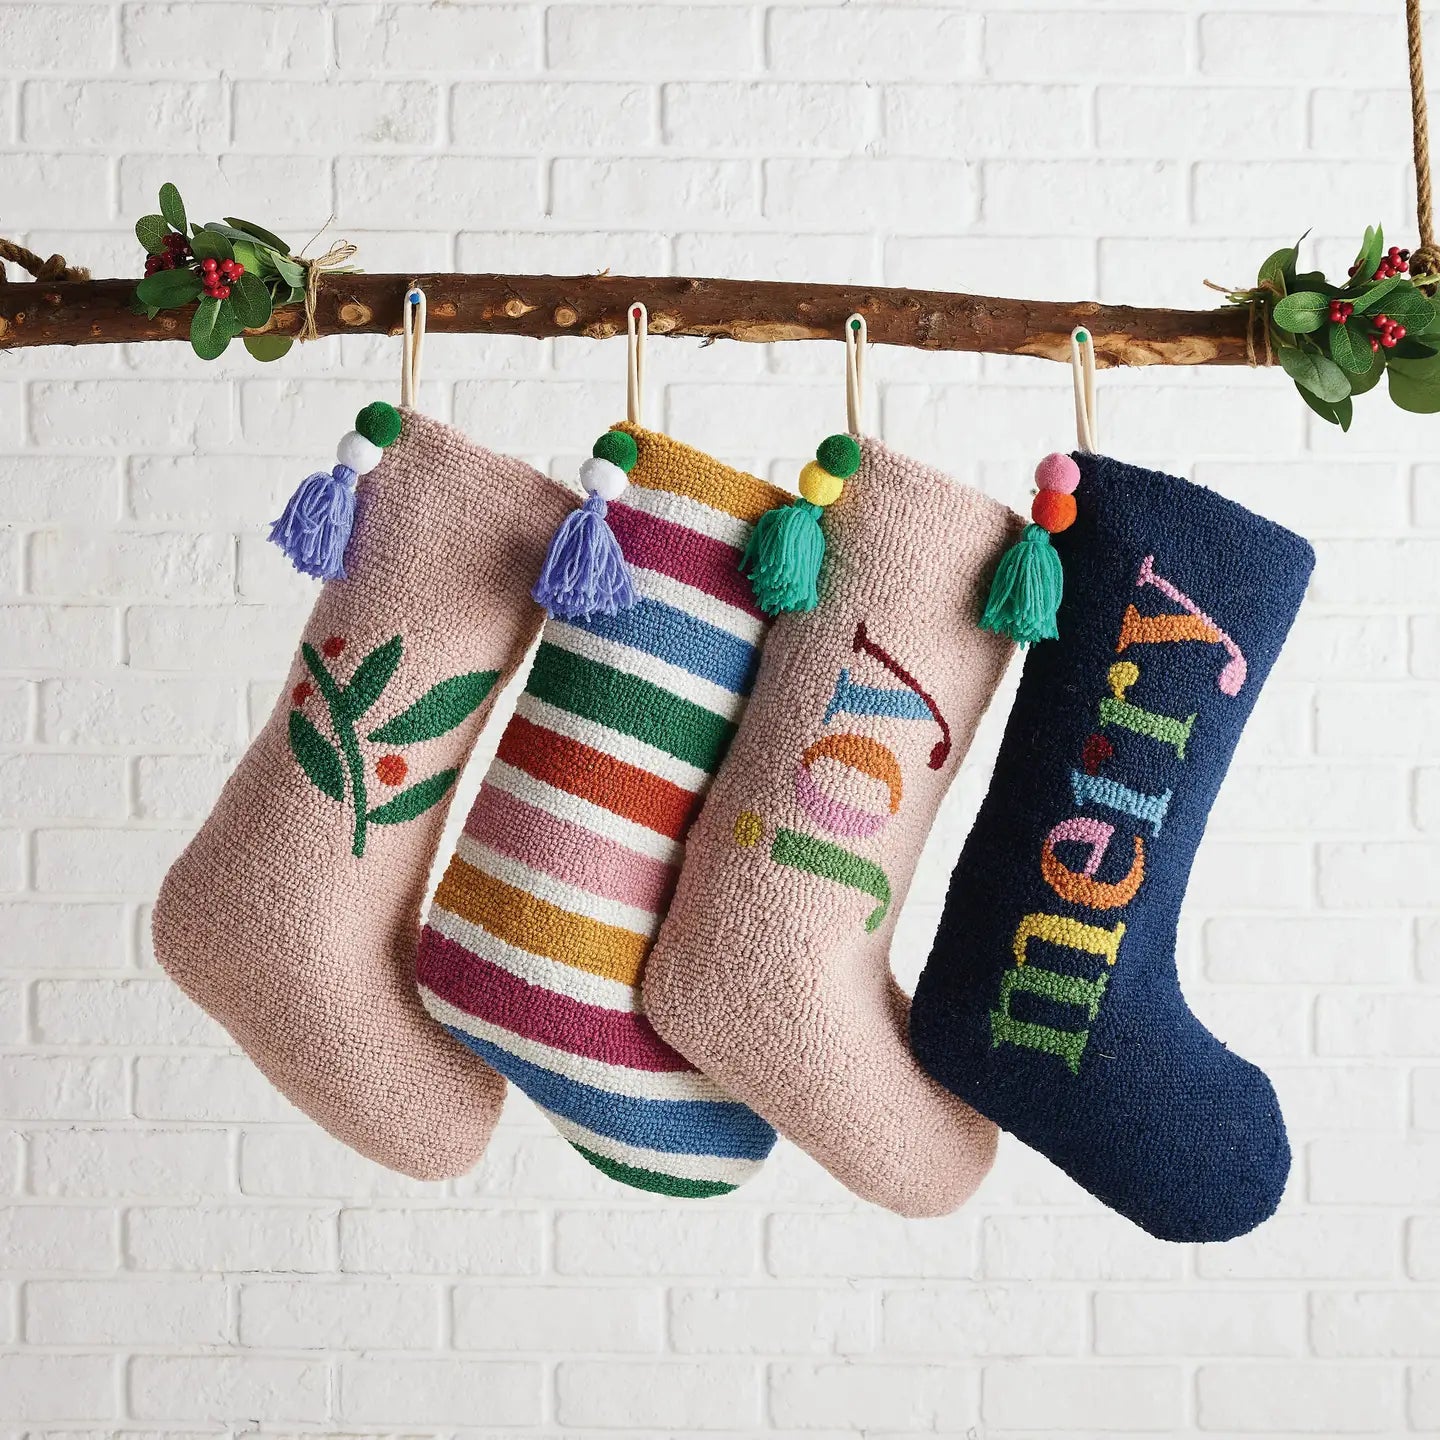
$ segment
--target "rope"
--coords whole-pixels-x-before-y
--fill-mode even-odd
[[[47,259],[43,259],[36,253],[14,242],[0,238],[0,262],[8,261],[18,265],[25,270],[38,282],[47,283],[73,281],[87,281],[92,277],[88,269],[68,266],[63,256],[56,253]],[[0,284],[7,280],[2,263],[0,263]]]
[[[1440,277],[1440,250],[1436,247],[1433,230],[1433,203],[1427,107],[1423,66],[1421,0],[1406,0],[1406,8],[1414,167],[1416,180],[1417,226],[1420,244],[1410,258],[1410,274],[1419,284],[1424,277]]]
[[[288,258],[304,267],[305,275],[304,299],[304,322],[298,338],[304,342],[320,337],[316,322],[316,310],[319,282],[323,271],[340,268],[357,253],[358,247],[348,242],[338,241],[323,255],[310,260],[296,255]]]

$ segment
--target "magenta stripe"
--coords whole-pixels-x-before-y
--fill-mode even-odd
[[[633,850],[615,840],[529,804],[485,781],[463,827],[471,839],[545,874],[596,895],[616,900],[659,916],[664,914],[676,883],[676,867]]]
[[[419,982],[458,1009],[518,1036],[582,1057],[639,1071],[656,1072],[690,1071],[694,1068],[660,1039],[642,1015],[592,1006],[529,983],[427,926],[422,933],[417,972]]]
[[[628,562],[639,568],[657,571],[696,588],[758,619],[765,618],[756,606],[750,583],[739,570],[742,551],[692,529],[614,501],[609,507],[608,519]]]

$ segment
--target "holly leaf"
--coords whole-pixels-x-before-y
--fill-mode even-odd
[[[192,321],[190,336],[192,347],[200,358],[210,360],[218,358],[225,350],[233,333],[229,324],[229,316],[222,314],[220,299],[207,296],[198,305]]]
[[[288,254],[290,249],[288,244],[273,233],[254,223],[235,217],[225,217],[226,224],[258,240],[264,244],[284,254]]]
[[[291,751],[307,777],[323,794],[337,801],[344,799],[344,770],[339,754],[300,709],[292,709],[289,716],[288,734]]]
[[[218,261],[235,258],[230,240],[226,237],[208,229],[200,228],[195,231],[191,241],[191,249],[197,260],[213,258]]]
[[[1314,351],[1292,346],[1279,346],[1276,351],[1281,365],[1293,380],[1320,398],[1334,404],[1347,397],[1351,390],[1349,379],[1339,367],[1326,356]]]
[[[259,276],[246,272],[230,285],[231,292],[229,301],[242,328],[255,329],[265,325],[273,312],[269,291]]]
[[[499,671],[493,671],[471,672],[440,681],[407,709],[370,733],[367,739],[378,743],[403,745],[436,738],[454,729],[472,714],[488,697],[499,676]]]
[[[171,228],[183,235],[187,234],[187,220],[185,208],[178,189],[172,183],[166,182],[159,189],[159,206],[162,217]]]
[[[1370,348],[1368,336],[1364,327],[1352,321],[1348,324],[1330,323],[1328,327],[1327,342],[1331,357],[1344,370],[1353,375],[1363,374],[1369,370],[1374,356]]]
[[[247,335],[242,338],[242,342],[252,357],[261,362],[273,362],[283,357],[293,345],[293,337],[269,334]]]
[[[362,715],[374,704],[393,675],[401,659],[403,647],[402,637],[397,635],[373,649],[360,663],[349,683],[341,692],[341,700],[347,717],[354,719]]]
[[[1347,397],[1333,404],[1320,399],[1304,387],[1297,384],[1297,390],[1310,408],[1328,422],[1339,426],[1343,432],[1348,432],[1353,417],[1353,407],[1351,399]]]
[[[442,799],[457,777],[458,770],[451,768],[418,782],[397,794],[393,799],[369,812],[366,817],[369,824],[383,825],[402,823],[416,817],[431,808]]]
[[[1400,408],[1412,413],[1425,414],[1440,413],[1440,373],[1431,362],[1394,363],[1388,367],[1388,387],[1391,400]]]
[[[170,232],[167,223],[162,215],[152,214],[141,217],[135,224],[135,233],[140,243],[148,254],[164,254],[164,238]]]
[[[1324,324],[1330,301],[1325,295],[1311,291],[1301,291],[1290,295],[1277,303],[1272,310],[1272,319],[1279,328],[1294,334],[1308,333],[1317,330]]]
[[[171,270],[161,270],[141,280],[136,288],[135,295],[142,304],[159,309],[168,309],[190,303],[200,295],[203,288],[200,278],[194,271],[186,268],[178,268]]]

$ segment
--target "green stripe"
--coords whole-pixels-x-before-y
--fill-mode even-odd
[[[541,643],[526,684],[526,691],[547,703],[640,740],[711,774],[717,769],[737,727],[724,718],[653,683],[548,643]]]
[[[685,1179],[611,1160],[570,1141],[583,1158],[614,1180],[644,1190],[682,1198],[708,1198],[732,1192],[737,1186],[722,1182]]]

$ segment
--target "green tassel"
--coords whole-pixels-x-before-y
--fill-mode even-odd
[[[980,624],[983,629],[1007,636],[1023,647],[1040,640],[1058,638],[1056,617],[1063,593],[1063,568],[1047,531],[1037,524],[1030,524],[1001,559]]]
[[[758,605],[764,613],[774,616],[787,611],[811,611],[819,604],[816,585],[825,549],[825,538],[818,522],[823,509],[802,498],[796,498],[791,504],[768,511],[756,523],[741,560],[741,570],[750,577]]]

